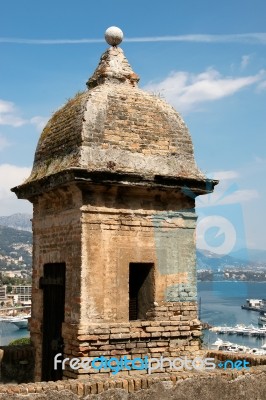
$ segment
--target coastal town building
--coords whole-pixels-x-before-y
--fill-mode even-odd
[[[130,66],[119,44],[122,39],[121,31],[113,28],[106,35],[110,47],[103,54],[95,71],[87,83],[88,90],[78,93],[59,110],[54,113],[44,129],[39,140],[30,177],[21,185],[13,189],[19,198],[27,199],[33,203],[33,267],[32,312],[30,324],[31,340],[35,349],[35,379],[39,381],[82,377],[96,372],[110,377],[111,371],[103,367],[98,370],[71,367],[69,361],[54,368],[54,357],[61,352],[64,358],[127,357],[131,359],[149,357],[174,357],[198,353],[200,346],[201,327],[197,315],[196,271],[195,258],[196,196],[212,192],[217,181],[208,180],[196,166],[191,136],[181,116],[161,98],[141,90],[138,86],[139,77]]]
[[[11,294],[13,298],[14,303],[18,303],[28,305],[26,304],[31,304],[32,290],[32,286],[30,285],[13,285]]]
[[[0,302],[5,301],[7,297],[7,294],[6,285],[2,285],[4,286],[0,286]]]

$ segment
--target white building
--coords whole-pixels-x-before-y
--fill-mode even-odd
[[[27,285],[23,286],[24,285],[20,285],[16,286],[12,286],[12,290],[11,294],[13,295],[14,301],[14,302],[19,303],[25,304],[29,304],[31,303],[32,287],[31,285]]]
[[[3,302],[1,301],[6,301],[6,286],[1,286],[0,289],[0,301]]]

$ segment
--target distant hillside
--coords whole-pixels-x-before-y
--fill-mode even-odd
[[[19,230],[29,231],[30,233],[32,230],[32,226],[31,221],[32,215],[30,214],[22,213],[18,213],[8,216],[4,216],[0,217],[0,225]]]
[[[241,249],[234,253],[232,253],[232,256],[237,258],[240,259],[248,260],[252,262],[261,263],[266,263],[266,250],[252,249]]]
[[[246,259],[246,260],[238,258],[233,257],[228,255],[218,255],[214,253],[204,250],[197,249],[197,269],[222,269],[225,267],[233,267],[237,268],[241,267],[246,268],[249,264],[250,266],[250,261]]]
[[[261,268],[266,269],[266,251],[259,250],[255,250],[243,249],[229,255],[218,255],[214,253],[210,252],[206,250],[197,249],[197,269],[211,269],[238,268],[245,269],[252,268],[259,269]]]
[[[4,266],[10,265],[10,263],[14,266],[22,256],[23,263],[28,266],[31,265],[32,243],[32,229],[31,220],[32,216],[29,214],[12,214],[14,215],[0,217],[0,269]],[[242,249],[229,255],[221,256],[205,250],[197,249],[197,270],[209,270],[214,271],[228,269],[244,269],[242,270],[260,269],[264,271],[266,268],[266,251],[260,250],[254,250]],[[4,256],[6,260],[2,260]],[[22,263],[19,260],[19,265]]]
[[[4,226],[0,226],[0,270],[23,269],[31,268],[32,262],[32,233],[27,231],[18,230]]]

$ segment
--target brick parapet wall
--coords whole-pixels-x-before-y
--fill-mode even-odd
[[[246,353],[246,354],[238,352],[237,353],[225,352],[219,351],[209,350],[206,356],[209,357],[213,358],[217,361],[221,361],[223,362],[227,360],[232,360],[230,361],[235,362],[239,360],[245,360],[248,364],[249,367],[260,366],[266,365],[266,356],[260,355],[255,355]]]
[[[141,375],[110,378],[101,377],[97,376],[97,378],[93,377],[89,379],[77,380],[67,380],[52,382],[43,382],[23,384],[10,384],[0,385],[0,394],[21,394],[23,395],[37,393],[45,393],[51,391],[51,390],[60,392],[67,390],[75,394],[82,399],[85,395],[102,393],[110,389],[123,389],[128,393],[133,393],[141,389],[147,389],[157,383],[161,382],[168,388],[172,387],[176,384],[187,380],[195,382],[196,380],[204,382],[205,380],[210,378],[214,379],[221,376],[225,382],[231,382],[247,375],[258,376],[266,373],[265,367],[257,367],[246,371],[229,370],[227,371],[216,371],[211,373],[189,372],[167,373],[152,375]]]
[[[196,304],[192,302],[174,304],[168,303],[157,307],[158,320],[154,321],[136,321],[113,323],[97,323],[83,326],[63,323],[63,336],[65,339],[64,356],[70,359],[75,358],[82,360],[87,357],[94,358],[103,356],[107,359],[114,357],[119,359],[125,356],[129,359],[139,358],[144,359],[145,355],[151,358],[167,357],[172,359],[181,356],[189,355],[194,357],[201,354],[200,345],[201,328],[200,321],[196,318]],[[96,373],[104,374],[107,377],[113,373],[108,369],[103,369],[99,370],[87,369],[71,370],[68,366],[69,362],[65,363],[64,376],[68,378],[81,378],[86,374],[92,375]],[[121,374],[126,375],[136,374],[136,371],[131,371],[123,370]],[[165,313],[169,319],[165,320]],[[144,369],[142,373],[148,373]],[[161,311],[164,315],[159,315]],[[166,371],[166,368],[160,371]]]
[[[147,312],[147,319],[153,321],[182,321],[195,320],[197,317],[197,313],[198,309],[196,301],[181,301],[179,302],[161,302],[153,307],[153,309]],[[198,324],[200,324],[199,322],[198,320]]]

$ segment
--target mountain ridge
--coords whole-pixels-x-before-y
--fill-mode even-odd
[[[32,231],[32,227],[31,220],[32,216],[31,214],[23,213],[17,213],[7,216],[0,216],[0,226],[4,226],[18,230],[22,230],[30,232]]]
[[[246,249],[241,249],[228,255],[220,255],[201,249],[196,249],[197,261],[197,269],[209,269],[214,270],[218,268],[222,269],[227,267],[234,268],[247,268],[253,266],[257,268],[261,267],[266,268],[266,250]],[[24,213],[18,213],[8,216],[0,216],[0,228],[3,236],[0,235],[0,256],[3,245],[7,248],[9,246],[12,253],[13,244],[20,243],[21,239],[25,245],[32,243],[32,226],[31,221],[32,215]],[[14,230],[12,231],[7,231],[9,239],[9,243],[6,243],[3,234],[3,227]],[[22,240],[23,236],[18,233],[27,232],[28,235]],[[29,260],[27,257],[27,264]]]

